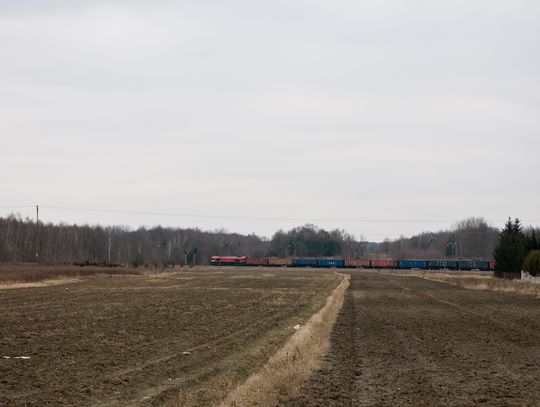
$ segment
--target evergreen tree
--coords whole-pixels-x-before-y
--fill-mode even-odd
[[[500,235],[498,243],[495,249],[494,256],[496,263],[496,272],[520,272],[524,260],[527,253],[527,249],[528,243],[519,219],[513,221],[509,218],[505,225],[505,226]]]
[[[527,272],[533,276],[540,276],[540,250],[531,250],[525,259],[523,266],[523,270]]]
[[[530,235],[527,240],[527,247],[528,251],[536,250],[540,250],[540,241],[537,239],[535,230],[533,229],[532,228]]]

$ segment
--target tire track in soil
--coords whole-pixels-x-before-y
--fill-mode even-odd
[[[456,303],[439,298],[431,293],[420,290],[415,290],[400,283],[390,278],[387,279],[401,289],[414,292],[423,295],[427,296],[438,302],[455,308],[463,312],[472,314],[472,315],[483,318],[492,322],[503,326],[507,328],[511,328],[515,330],[540,339],[540,332],[533,331],[508,320],[502,320],[492,317],[488,310],[482,310],[485,312],[481,312],[478,310],[472,310]]]
[[[331,348],[321,367],[302,388],[298,396],[283,402],[282,406],[473,406],[540,406],[540,388],[537,383],[540,376],[540,301],[515,294],[473,291],[412,277],[392,276],[370,272],[351,272],[351,284],[331,337]],[[505,312],[507,307],[524,310],[519,319],[504,321],[491,315],[509,317]],[[528,327],[522,330],[521,323]]]
[[[197,360],[192,362],[190,357],[184,368],[188,368],[196,364],[204,367],[198,369],[197,373],[188,377],[183,377],[172,379],[166,379],[159,384],[152,387],[140,389],[131,400],[121,402],[130,405],[148,404],[152,402],[152,398],[158,396],[162,393],[177,389],[188,381],[197,381],[199,377],[211,374],[216,370],[213,362],[221,350],[217,348],[209,352],[204,352],[198,356]],[[239,330],[232,330],[226,333],[223,331],[207,341],[188,348],[192,352],[226,343],[236,338],[249,339],[264,331],[262,328],[272,329],[273,321],[285,319],[297,305],[305,298],[305,294],[299,294],[294,302],[290,304],[290,308],[254,322]],[[143,362],[138,365],[125,368],[103,375],[100,379],[119,379],[137,372],[141,372],[153,366],[157,370],[159,366],[176,359],[181,362],[187,359],[181,354],[187,349],[183,347],[176,352],[154,358]],[[40,393],[44,394],[42,389],[11,395],[12,400],[28,397]],[[91,404],[95,407],[102,407],[116,405],[120,402],[114,398],[106,401],[101,400]],[[71,385],[56,386],[53,392],[68,392]]]
[[[155,386],[142,389],[131,399],[126,402],[129,405],[152,404],[152,399],[158,397],[163,393],[171,391],[173,392],[189,381],[193,382],[206,375],[210,375],[217,370],[214,363],[220,350],[217,345],[229,342],[233,339],[238,338],[248,339],[254,337],[263,330],[262,328],[266,326],[268,331],[272,328],[273,322],[276,318],[280,320],[286,318],[290,313],[290,309],[259,320],[251,324],[240,330],[231,331],[225,335],[221,334],[210,340],[188,349],[192,352],[206,348],[215,348],[210,352],[204,353],[198,357],[196,364],[202,366],[197,373],[188,377],[181,377],[173,379],[168,379]],[[126,375],[138,371],[142,371],[152,365],[158,365],[169,361],[176,358],[185,359],[181,351],[167,355],[146,362],[139,366],[125,369],[115,372],[109,376],[114,377]],[[305,296],[305,294],[300,294],[290,307],[292,310]],[[105,403],[101,402],[93,405],[93,407],[104,407],[112,405],[110,401]]]

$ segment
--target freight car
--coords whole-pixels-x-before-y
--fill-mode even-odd
[[[268,261],[268,265],[274,267],[276,267],[291,266],[293,262],[293,258],[269,258]]]
[[[324,259],[302,258],[294,258],[292,261],[292,267],[298,267],[333,268],[345,268],[345,261],[342,259]]]
[[[371,264],[371,260],[359,259],[345,259],[345,267],[348,268],[370,268]]]
[[[459,269],[462,270],[480,270],[489,269],[489,262],[487,261],[459,261]]]
[[[401,269],[428,269],[428,262],[425,260],[399,260],[398,263],[398,268]]]
[[[344,268],[345,266],[345,261],[342,259],[319,259],[318,262],[318,267],[325,268]]]
[[[398,268],[398,261],[392,260],[371,260],[371,263],[370,268],[381,269],[393,269]]]
[[[440,270],[444,269],[451,270],[458,270],[458,261],[450,260],[428,260],[427,264],[427,268],[431,270]]]
[[[292,259],[292,265],[295,267],[318,267],[318,261],[317,259],[303,258],[296,258]]]
[[[267,258],[257,258],[247,257],[246,260],[246,265],[249,266],[268,266],[269,264],[269,259]]]

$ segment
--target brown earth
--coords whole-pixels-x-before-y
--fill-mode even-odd
[[[320,369],[304,386],[297,397],[281,403],[288,406],[540,406],[540,299],[516,294],[469,290],[442,283],[411,277],[373,272],[352,272],[351,284],[331,338],[331,350]]]
[[[103,406],[184,404],[193,405],[212,405],[264,364],[294,331],[293,326],[303,323],[324,304],[327,296],[342,278],[330,272],[321,272],[270,270],[207,269],[198,271],[152,276],[119,276],[87,278],[78,283],[0,291],[0,406],[55,406],[68,405]],[[15,359],[23,355],[30,359]]]

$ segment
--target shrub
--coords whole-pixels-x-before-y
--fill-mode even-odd
[[[540,250],[533,250],[529,252],[529,253],[526,257],[523,264],[523,270],[534,276],[540,276]]]

